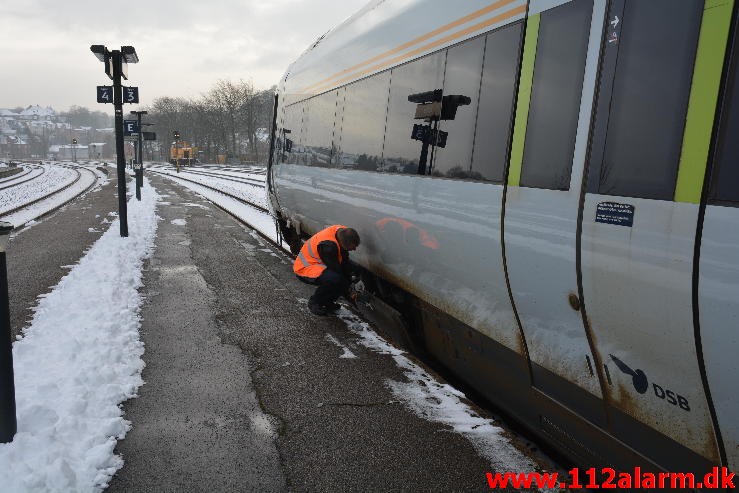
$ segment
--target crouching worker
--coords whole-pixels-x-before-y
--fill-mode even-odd
[[[318,232],[305,242],[295,260],[293,267],[294,272],[301,281],[318,286],[314,293],[309,300],[308,307],[312,314],[323,316],[340,308],[336,301],[340,295],[349,299],[352,275],[348,252],[356,249],[360,243],[360,238],[356,230],[340,225],[332,225]]]

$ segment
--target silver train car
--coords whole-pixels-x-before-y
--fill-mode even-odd
[[[284,236],[293,244],[332,223],[350,225],[359,231],[364,242],[353,256],[373,290],[407,327],[408,337],[541,438],[583,466],[643,467],[658,471],[702,473],[717,465],[739,470],[739,31],[736,0],[375,0],[312,44],[288,69],[277,89],[268,178],[271,207]]]

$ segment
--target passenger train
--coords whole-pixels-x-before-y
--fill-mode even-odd
[[[271,207],[285,239],[296,249],[304,238],[333,223],[358,229],[363,243],[353,256],[371,290],[406,329],[409,343],[423,348],[536,435],[582,466],[641,467],[656,471],[703,473],[718,465],[739,471],[739,54],[736,0],[375,0],[313,43],[288,69],[277,89],[267,185]]]

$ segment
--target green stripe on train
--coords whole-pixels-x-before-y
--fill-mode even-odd
[[[716,108],[729,32],[734,0],[706,0],[693,76],[674,200],[678,202],[699,203],[701,196],[715,116]]]
[[[521,174],[525,139],[533,82],[533,76],[540,22],[540,14],[535,14],[528,18],[527,22],[520,78],[516,108],[516,112],[508,178],[508,185],[519,186]]]

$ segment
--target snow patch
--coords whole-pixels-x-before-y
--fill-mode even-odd
[[[113,453],[117,439],[123,438],[132,425],[122,417],[121,402],[136,395],[141,380],[143,345],[139,338],[142,274],[142,263],[153,251],[157,225],[155,210],[158,195],[150,184],[142,190],[142,202],[132,201],[128,204],[129,238],[119,237],[117,219],[111,226],[49,294],[41,298],[30,325],[13,345],[18,426],[18,431],[12,443],[0,444],[0,483],[3,491],[14,492],[37,491],[65,491],[98,492],[105,488],[113,474],[123,465],[123,459]]]
[[[371,329],[369,325],[347,309],[343,308],[337,314],[343,320],[351,331],[358,336],[361,344],[381,354],[390,354],[408,379],[405,383],[388,379],[386,383],[397,399],[418,416],[431,421],[447,425],[455,432],[465,436],[482,457],[489,461],[494,471],[537,471],[536,464],[512,444],[502,428],[495,424],[493,420],[481,417],[462,400],[466,395],[446,383],[441,383],[405,356],[404,352],[391,345]]]
[[[357,356],[347,347],[343,344],[334,336],[330,334],[327,334],[325,339],[334,344],[344,351],[339,357],[343,359],[357,359]]]

